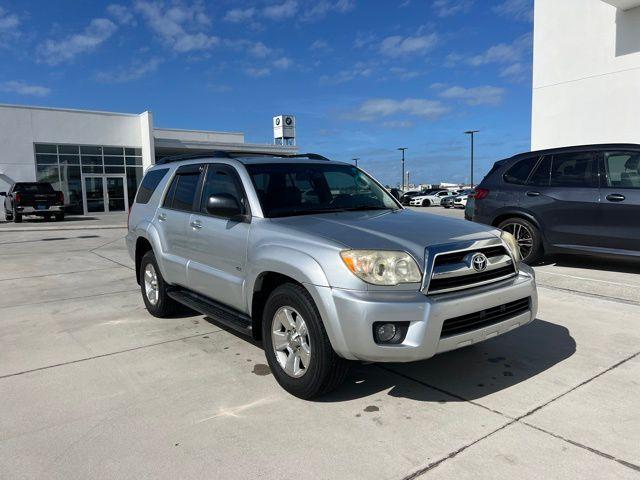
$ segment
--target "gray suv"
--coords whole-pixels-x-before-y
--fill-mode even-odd
[[[610,254],[640,257],[640,158],[640,144],[607,144],[602,145],[579,146],[524,153],[505,160],[498,161],[476,190],[472,217],[473,221],[498,227],[512,233],[517,239],[525,262],[533,263],[553,253]]]
[[[130,213],[127,243],[147,310],[154,316],[165,317],[183,304],[214,319],[221,324],[262,340],[272,374],[285,390],[303,399],[332,391],[345,377],[349,361],[404,362],[426,359],[438,353],[464,347],[499,335],[534,320],[537,309],[537,294],[533,270],[521,263],[518,245],[511,235],[482,225],[406,210],[378,182],[353,165],[331,161],[313,154],[288,157],[256,156],[240,158],[223,153],[204,158],[176,158],[163,161],[147,171]]]

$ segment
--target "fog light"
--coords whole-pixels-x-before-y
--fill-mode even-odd
[[[390,342],[395,336],[397,330],[395,325],[391,323],[385,323],[378,326],[377,331],[376,330],[378,340],[384,343]]]

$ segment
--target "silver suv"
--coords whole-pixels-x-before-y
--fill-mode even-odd
[[[406,210],[376,181],[357,167],[312,154],[289,157],[255,156],[240,158],[225,153],[207,157],[175,158],[162,161],[146,172],[130,214],[127,242],[147,310],[158,318],[170,315],[183,304],[224,325],[262,340],[270,370],[283,388],[297,397],[308,398],[326,393],[339,385],[346,375],[349,360],[384,362],[411,362],[482,341],[530,322],[537,313],[537,294],[533,270],[521,263],[518,244],[511,235],[483,225]]]

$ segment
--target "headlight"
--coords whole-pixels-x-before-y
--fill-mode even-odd
[[[516,263],[519,263],[522,259],[520,248],[518,242],[514,236],[510,233],[502,230],[501,235],[502,240],[505,242],[514,258]]]
[[[414,259],[407,252],[395,251],[353,250],[341,251],[341,256],[343,261],[349,270],[362,280],[370,284],[391,286],[403,283],[413,283],[420,282],[422,278],[421,271]]]

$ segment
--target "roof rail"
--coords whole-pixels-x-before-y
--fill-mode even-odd
[[[257,152],[233,152],[218,150],[214,150],[216,151],[192,153],[173,155],[161,158],[156,163],[156,165],[166,164],[184,160],[193,160],[203,158],[219,157],[226,158],[231,158],[261,156],[287,158],[306,158],[316,160],[330,161],[330,159],[319,154],[312,153],[296,154],[284,154]]]

